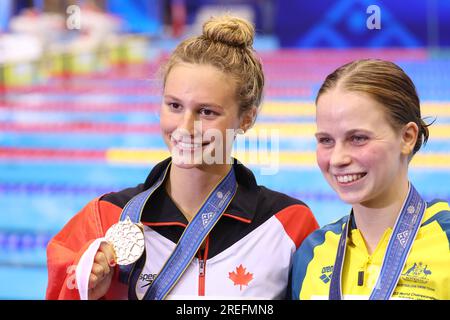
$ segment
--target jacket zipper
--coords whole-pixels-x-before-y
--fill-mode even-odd
[[[199,250],[199,286],[198,295],[201,296],[205,296],[205,284],[206,264],[208,252],[209,238],[209,237],[206,238],[206,242],[205,249],[203,250]]]

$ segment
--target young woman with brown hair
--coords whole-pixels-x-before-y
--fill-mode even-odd
[[[314,232],[305,240],[295,256],[292,278],[292,299],[299,299],[413,299],[450,299],[450,253],[449,249],[450,221],[450,208],[446,201],[425,202],[408,179],[408,171],[410,160],[428,138],[428,127],[421,118],[420,103],[414,84],[404,71],[392,62],[368,59],[356,61],[342,66],[328,76],[319,91],[316,99],[317,147],[317,162],[326,180],[342,200],[352,205],[351,214]]]
[[[167,299],[174,299],[198,297],[267,298],[285,298],[293,254],[305,237],[318,226],[309,208],[301,201],[257,185],[252,172],[230,156],[232,143],[236,134],[247,130],[253,125],[262,97],[264,78],[261,65],[252,48],[254,33],[252,25],[240,18],[223,17],[211,19],[204,24],[202,35],[185,40],[175,49],[164,70],[162,102],[160,116],[162,135],[173,157],[155,165],[144,183],[129,189],[104,195],[92,201],[66,225],[48,245],[48,261],[49,277],[47,299]]]

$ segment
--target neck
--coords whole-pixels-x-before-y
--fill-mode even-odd
[[[360,231],[365,241],[369,255],[373,253],[385,231],[389,228],[393,228],[398,217],[403,204],[407,196],[409,185],[407,180],[405,183],[393,194],[391,198],[386,200],[382,205],[372,206],[360,203],[353,206],[353,211],[357,227]]]
[[[181,168],[172,164],[170,170],[169,179],[165,186],[168,193],[172,199],[177,205],[188,221],[191,221],[200,208],[203,203],[213,189],[229,171],[232,166],[228,164],[220,165],[213,165],[196,168]]]

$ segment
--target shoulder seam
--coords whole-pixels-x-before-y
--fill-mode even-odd
[[[99,197],[95,199],[94,198],[92,211],[93,211],[96,228],[97,235],[98,237],[102,237],[103,235],[102,225],[100,215],[100,209],[99,202],[100,197]]]

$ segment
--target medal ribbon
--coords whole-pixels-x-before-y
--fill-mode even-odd
[[[170,164],[167,167],[157,180],[150,188],[145,191],[140,193],[134,197],[130,200],[128,202],[123,209],[120,217],[120,221],[124,221],[128,218],[134,223],[140,223],[142,214],[146,203],[152,194],[161,186],[164,181],[168,171]],[[127,265],[119,265],[119,280],[123,283],[128,284],[131,273],[136,263],[134,263]]]
[[[232,200],[237,190],[237,184],[233,167],[231,169],[210,194],[200,209],[185,229],[174,250],[157,276],[147,290],[144,296],[143,300],[160,300],[164,299],[180,278],[194,257],[196,253],[207,236],[224,212]],[[165,172],[151,188],[131,199],[124,208],[120,219],[124,220],[128,217],[135,223],[140,222],[140,218],[145,205],[150,196],[162,183],[167,172],[168,167]],[[127,284],[135,264],[126,266],[121,266],[121,280],[126,280]]]
[[[397,284],[418,231],[426,208],[426,203],[420,196],[410,182],[408,194],[396,222],[387,247],[379,276],[370,296],[369,300],[388,300],[392,295]],[[342,272],[348,236],[351,223],[352,215],[351,213],[340,238],[330,285],[329,296],[329,300],[342,300]]]

